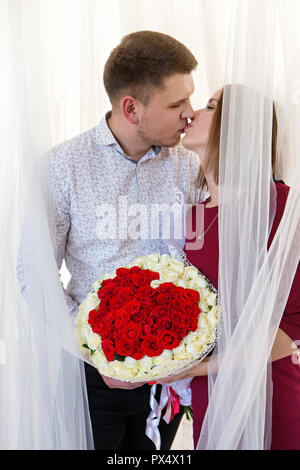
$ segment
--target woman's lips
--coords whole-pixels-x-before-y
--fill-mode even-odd
[[[184,132],[186,132],[186,130],[192,127],[192,126],[193,125],[189,124],[184,128]]]

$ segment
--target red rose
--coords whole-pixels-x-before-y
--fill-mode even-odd
[[[198,303],[200,299],[200,295],[198,291],[191,289],[185,289],[185,292],[186,298],[191,298],[193,302]]]
[[[147,318],[147,313],[146,309],[141,308],[139,312],[136,313],[131,315],[132,322],[133,321],[137,323],[143,323]]]
[[[118,297],[112,297],[110,301],[110,308],[113,310],[118,310],[122,305],[122,300]]]
[[[117,322],[118,321],[129,321],[130,319],[130,315],[126,309],[122,308],[119,309],[113,312],[113,315]]]
[[[93,309],[95,310],[91,310],[89,313],[88,323],[93,327],[101,318],[101,313],[100,315],[99,310]]]
[[[162,317],[166,316],[166,306],[156,305],[152,308],[151,314],[152,318],[158,319]]]
[[[153,324],[148,322],[148,323],[142,325],[141,337],[142,336],[144,338],[148,336],[153,334],[152,328],[153,330]]]
[[[100,332],[101,338],[109,339],[112,338],[113,333],[114,329],[114,323],[108,319],[104,319],[104,320],[100,322]]]
[[[126,268],[118,268],[116,271],[117,276],[121,278],[127,278],[129,275],[129,270]]]
[[[136,266],[131,267],[129,270],[131,275],[133,273],[136,274],[141,274],[143,271],[140,267]]]
[[[97,294],[99,299],[106,298],[112,296],[113,292],[115,287],[113,283],[109,283],[111,284],[107,284],[105,287],[101,287],[98,291]]]
[[[133,273],[130,277],[131,280],[135,287],[139,287],[143,285],[145,282],[140,274],[137,274]]]
[[[121,337],[130,341],[133,342],[139,339],[141,332],[141,325],[136,323],[132,321],[131,321],[127,323],[122,330]]]
[[[121,287],[119,290],[118,294],[119,296],[124,302],[130,299],[131,299],[134,294],[133,289],[132,289],[129,287]]]
[[[130,341],[126,338],[121,337],[119,341],[116,344],[116,351],[119,355],[124,356],[131,356],[134,351],[134,346],[132,341]]]
[[[157,337],[153,335],[150,335],[145,338],[144,339],[141,344],[141,348],[144,354],[150,357],[157,356],[158,356],[162,353],[163,349],[163,348],[158,342]]]
[[[178,347],[180,343],[180,339],[178,338],[174,332],[165,330],[159,330],[158,333],[158,341],[159,343],[162,347],[162,349],[172,349]]]
[[[124,305],[124,307],[129,314],[132,315],[133,315],[139,312],[140,308],[140,302],[139,302],[135,299],[128,302]]]
[[[182,322],[181,319],[176,319],[172,324],[171,330],[177,337],[181,339],[185,337],[187,333],[187,328],[183,320]]]
[[[200,313],[200,309],[198,305],[199,304],[193,303],[185,303],[187,304],[183,304],[182,309],[185,313],[188,316],[192,316],[198,318],[198,317]]]
[[[198,323],[198,318],[191,316],[186,316],[185,320],[185,324],[186,326],[189,331],[196,331]]]
[[[102,349],[108,361],[114,361],[116,352],[114,344],[111,340],[102,340],[101,347],[102,345]]]
[[[170,296],[168,292],[166,291],[162,292],[161,292],[156,296],[156,300],[157,304],[162,305],[168,304],[170,300]]]
[[[127,323],[125,320],[118,320],[115,322],[115,326],[113,334],[113,338],[116,342],[117,341],[121,338],[123,329],[126,327]]]
[[[136,360],[137,360],[141,359],[144,355],[143,351],[142,353],[141,345],[140,341],[137,341],[133,343],[133,352],[130,356]]]
[[[171,326],[171,323],[168,317],[162,317],[157,319],[156,324],[157,329],[164,330],[169,330]]]

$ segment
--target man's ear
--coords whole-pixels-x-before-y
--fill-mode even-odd
[[[128,120],[131,124],[138,124],[137,100],[133,97],[129,95],[122,98],[121,103],[121,107],[123,115],[127,121]]]

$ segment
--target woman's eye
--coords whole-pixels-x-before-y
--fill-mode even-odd
[[[214,107],[210,105],[207,105],[206,109],[207,108],[209,110],[214,110]]]

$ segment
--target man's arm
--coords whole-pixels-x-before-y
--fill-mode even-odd
[[[69,186],[68,177],[66,170],[63,166],[63,160],[62,156],[56,158],[49,153],[45,156],[46,160],[45,182],[47,195],[47,212],[49,227],[51,227],[54,254],[58,271],[60,270],[64,259],[65,249],[68,233],[71,223],[69,209]],[[28,225],[28,220],[25,214],[22,226],[16,271],[19,282],[22,295],[28,302],[28,281],[26,271],[26,264],[30,262],[26,248],[26,239],[29,235],[30,231]],[[61,282],[69,312],[74,321],[78,308],[78,304],[71,296],[67,294]]]

